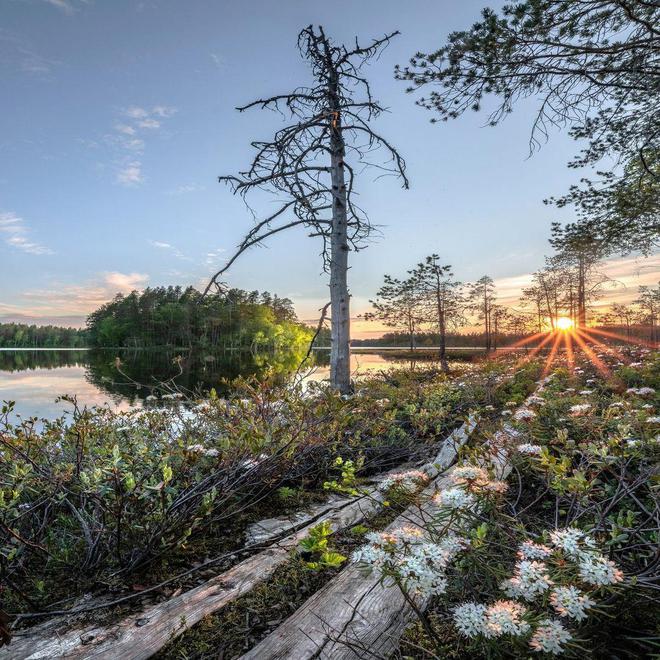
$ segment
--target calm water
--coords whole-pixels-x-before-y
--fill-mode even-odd
[[[31,350],[0,349],[0,400],[16,401],[15,415],[54,418],[73,407],[69,402],[56,400],[63,395],[75,396],[80,406],[107,405],[119,410],[141,406],[148,395],[164,391],[161,384],[165,383],[165,391],[171,386],[186,394],[199,394],[214,388],[221,394],[228,392],[228,381],[241,376],[263,377],[268,372],[280,378],[290,377],[296,370],[304,355],[289,353],[273,355],[252,355],[248,353],[171,353],[160,351]],[[393,364],[392,359],[380,354],[355,355],[351,356],[352,370],[357,374],[390,368]],[[308,380],[321,380],[329,378],[328,354],[320,351],[315,353],[313,369],[305,371]]]

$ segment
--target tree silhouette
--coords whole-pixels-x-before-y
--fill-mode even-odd
[[[298,47],[302,56],[309,62],[314,82],[309,86],[298,87],[291,92],[257,100],[237,109],[241,111],[256,107],[285,111],[294,122],[276,132],[272,140],[252,142],[256,153],[249,168],[235,176],[222,176],[219,180],[230,185],[234,193],[245,197],[254,190],[268,190],[283,198],[276,211],[256,222],[225,266],[214,275],[207,290],[212,287],[242,253],[273,235],[295,227],[307,228],[310,236],[321,238],[324,268],[330,277],[331,336],[331,381],[334,388],[344,393],[350,391],[350,372],[349,353],[350,332],[349,293],[347,279],[349,251],[362,248],[374,229],[367,215],[356,203],[357,171],[371,164],[382,173],[401,177],[404,188],[408,187],[404,160],[391,144],[371,128],[371,121],[385,110],[373,97],[368,80],[360,73],[363,65],[376,57],[398,32],[394,32],[363,46],[357,42],[351,47],[333,44],[322,28],[309,25],[298,35]],[[377,163],[371,162],[371,156],[379,150],[385,156]]]

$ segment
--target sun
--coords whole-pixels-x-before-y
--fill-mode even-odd
[[[566,331],[571,330],[574,326],[574,321],[568,317],[563,316],[556,318],[556,326],[559,330]]]

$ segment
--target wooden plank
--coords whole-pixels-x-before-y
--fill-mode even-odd
[[[363,567],[353,564],[347,567],[333,580],[307,600],[305,604],[251,651],[242,656],[242,660],[304,660],[308,659],[331,660],[354,660],[358,658],[387,658],[395,649],[399,639],[407,626],[416,616],[413,609],[397,586],[391,583],[381,583],[378,572],[365,573]],[[436,479],[423,492],[426,501],[419,506],[410,507],[387,527],[388,532],[404,526],[412,526],[424,530],[424,522],[433,516],[433,505],[429,500],[434,492],[454,485],[449,474]],[[508,438],[513,438],[516,432],[506,426],[503,434],[493,446],[491,459],[498,477],[505,478],[510,471],[505,452],[499,445]],[[414,602],[423,611],[431,599],[419,596]]]
[[[11,645],[0,651],[0,660],[44,660],[48,658],[112,658],[116,660],[137,660],[149,658],[169,642],[205,617],[217,611],[268,580],[277,568],[288,560],[291,552],[316,524],[326,519],[334,531],[347,528],[374,514],[382,508],[385,495],[377,488],[347,504],[337,505],[334,510],[255,555],[241,562],[226,572],[180,595],[145,609],[109,626],[88,626],[65,631],[60,634],[50,626],[48,633],[40,636],[29,630],[24,638],[17,634]],[[449,435],[435,459],[421,467],[432,479],[455,460],[458,449],[465,443],[477,422],[476,416],[471,416],[464,424]]]

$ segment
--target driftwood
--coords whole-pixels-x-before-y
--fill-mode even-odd
[[[9,647],[0,650],[0,660],[33,660],[51,658],[111,658],[115,660],[136,660],[149,658],[169,642],[205,617],[217,611],[268,580],[277,568],[288,561],[290,554],[309,533],[310,529],[323,520],[328,520],[334,532],[347,528],[378,512],[383,505],[386,495],[376,488],[348,503],[343,502],[335,506],[332,511],[255,555],[244,560],[224,573],[180,595],[147,608],[113,624],[105,626],[89,626],[68,630],[59,634],[51,622],[40,635],[29,629],[23,637],[18,632]],[[432,479],[455,460],[458,450],[466,441],[476,424],[476,417],[472,416],[468,421],[449,435],[433,462],[425,464],[422,468]]]
[[[397,647],[399,640],[405,629],[415,618],[415,611],[398,587],[390,582],[382,583],[380,575],[375,571],[368,573],[358,565],[352,563],[324,587],[308,599],[306,603],[252,650],[243,656],[241,660],[303,660],[307,659],[342,660],[361,658],[388,658]],[[453,485],[450,473],[435,480],[423,491],[423,504],[410,507],[390,524],[386,530],[392,531],[403,526],[423,527],[433,514],[430,497],[434,492]],[[506,460],[506,452],[499,444],[512,439],[516,433],[512,428],[505,428],[503,434],[498,434],[497,444],[493,444],[492,461],[499,478],[505,478],[511,469]],[[431,598],[419,597],[414,599],[416,609],[425,610]]]
[[[255,522],[248,526],[245,537],[247,545],[263,544],[276,539],[300,527],[317,519],[324,514],[346,505],[355,499],[354,497],[342,498],[332,495],[327,501],[293,513],[289,515],[265,519]]]

